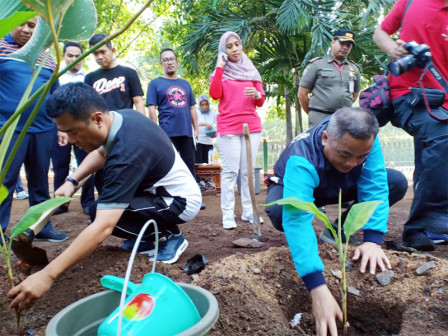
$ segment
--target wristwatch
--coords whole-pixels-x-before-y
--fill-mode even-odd
[[[66,178],[66,181],[71,182],[75,187],[79,185],[79,182],[73,178],[69,176]]]

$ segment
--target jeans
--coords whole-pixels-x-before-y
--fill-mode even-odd
[[[243,212],[246,216],[252,214],[252,204],[249,190],[248,181],[247,154],[245,137],[242,133],[241,135],[226,135],[218,137],[217,142],[222,160],[221,187],[221,209],[224,216],[233,216],[235,201],[234,188],[238,175],[238,171],[240,171],[241,181],[241,199]],[[251,146],[252,164],[253,170],[255,166],[256,156],[261,139],[261,132],[250,133]]]
[[[408,185],[406,178],[401,172],[391,169],[387,169],[387,175],[389,191],[389,202],[390,206],[401,200],[405,196]],[[279,231],[283,231],[282,222],[282,214],[283,206],[277,205],[265,207],[265,212],[269,217],[274,227]],[[283,198],[283,185],[277,184],[273,184],[269,186],[266,199],[266,204],[270,203]],[[357,190],[353,188],[350,192],[343,196],[343,201],[356,201]],[[333,200],[335,201],[327,204],[336,204],[338,200]],[[320,203],[317,198],[314,203]],[[327,205],[326,203],[321,205]]]
[[[6,175],[3,184],[8,188],[9,194],[0,206],[0,220],[3,231],[5,231],[8,225],[10,217],[12,200],[17,181],[22,164],[24,164],[28,183],[29,205],[32,206],[50,199],[48,180],[48,173],[50,162],[50,157],[56,141],[56,130],[32,134],[26,134],[18,150]],[[14,132],[8,151],[8,154],[19,135],[19,132]],[[49,221],[41,232],[45,234],[53,229],[51,222]]]

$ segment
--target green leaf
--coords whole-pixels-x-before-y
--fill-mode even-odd
[[[97,19],[96,12],[93,0],[65,0],[64,7],[60,2],[63,0],[59,0],[56,8],[62,7],[65,11],[67,9],[62,21],[59,38],[63,40],[79,41],[87,39],[92,35],[95,30]],[[16,52],[10,55],[11,57],[23,60],[33,67],[41,52],[47,49],[51,44],[53,40],[51,32],[50,25],[44,19],[40,18],[33,34],[28,43]],[[56,30],[64,12],[53,12],[53,18]],[[43,15],[41,6],[35,5],[39,10],[39,14]],[[74,3],[68,7],[67,4]]]
[[[295,207],[305,212],[313,214],[325,223],[326,227],[330,229],[334,233],[334,229],[325,214],[319,210],[313,202],[306,202],[301,200],[296,197],[287,197],[265,205],[265,206],[278,205],[290,205]]]
[[[17,27],[36,15],[37,14],[28,8],[19,0],[1,0],[0,11],[0,37],[4,36]]]
[[[64,40],[77,41],[81,41],[89,39],[95,31],[97,24],[97,14],[93,0],[75,0],[72,6],[69,7],[63,19],[59,36],[59,39]]]
[[[364,202],[356,204],[352,206],[348,214],[344,223],[344,233],[348,242],[350,237],[350,236],[357,231],[363,227],[367,222],[379,204],[385,202],[379,201],[367,201],[369,202]]]
[[[54,210],[61,205],[68,202],[73,199],[69,197],[63,197],[57,198],[49,199],[43,202],[33,206],[29,208],[24,217],[20,220],[18,224],[13,227],[11,231],[11,239],[18,236],[30,227],[46,217],[49,217]]]
[[[49,11],[47,5],[47,1],[37,0],[21,0],[24,4],[31,8],[49,23],[50,22],[49,17]],[[68,7],[72,4],[74,0],[51,0],[50,3],[51,7],[51,11],[54,22],[60,19],[61,14],[67,11]]]
[[[2,203],[4,199],[8,196],[9,192],[8,193],[8,188],[2,184],[0,187],[0,204]]]

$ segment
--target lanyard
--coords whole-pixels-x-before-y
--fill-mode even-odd
[[[337,69],[340,73],[342,73],[345,63],[343,63],[339,68],[339,66],[336,61],[333,61],[334,64]]]

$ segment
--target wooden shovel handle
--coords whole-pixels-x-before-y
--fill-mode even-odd
[[[256,238],[260,239],[261,233],[258,207],[255,196],[255,191],[253,174],[252,159],[251,143],[250,139],[250,135],[247,123],[243,124],[243,129],[246,142],[247,165],[248,173],[248,182],[251,199],[253,212],[253,231]]]

